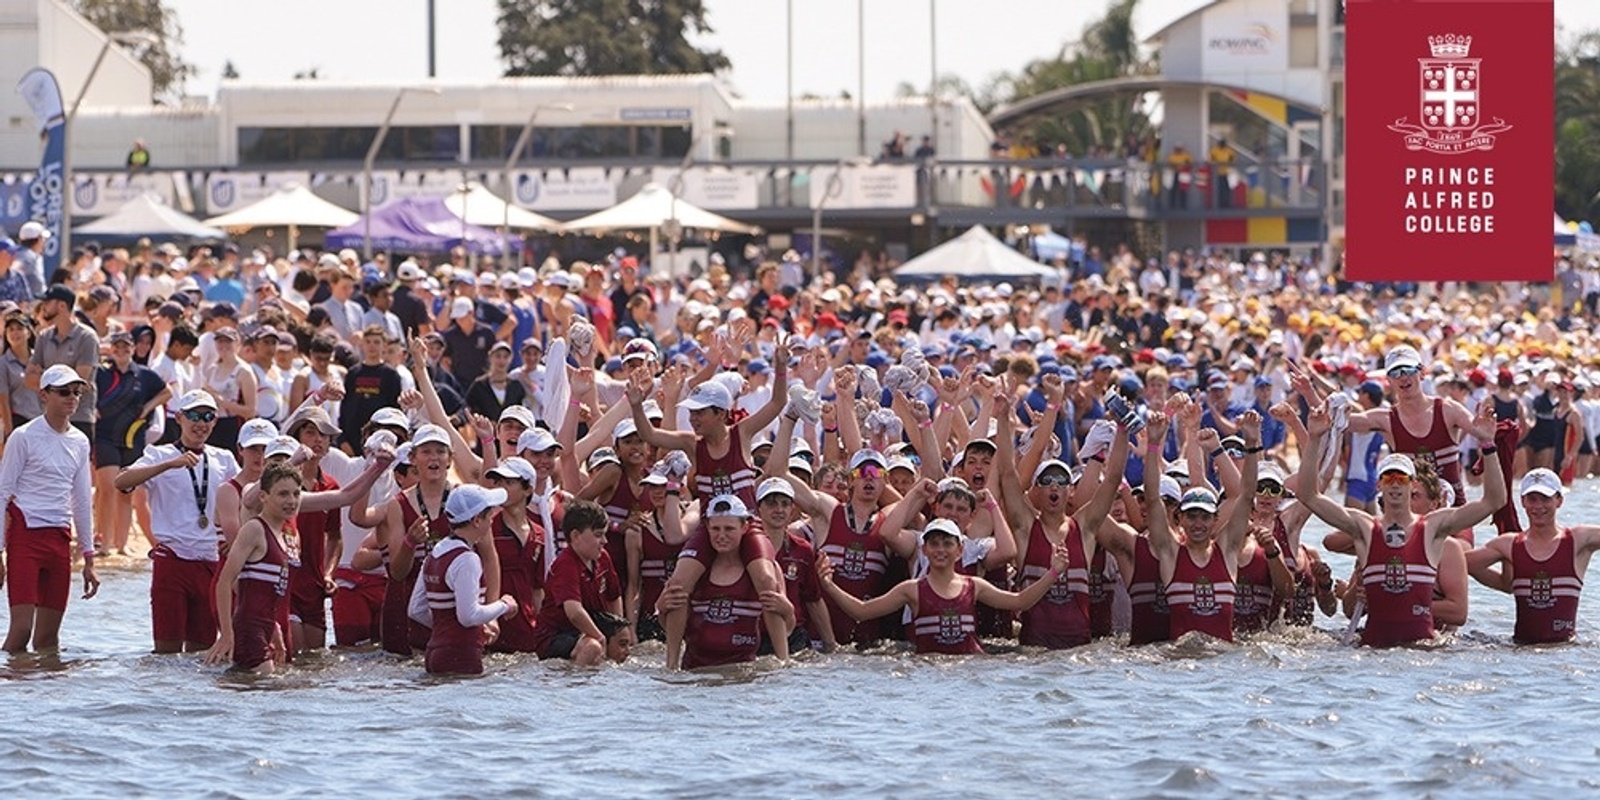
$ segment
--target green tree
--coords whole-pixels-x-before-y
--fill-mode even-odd
[[[499,0],[499,42],[506,76],[569,75],[664,74],[712,73],[730,68],[730,60],[719,50],[702,50],[690,43],[689,34],[704,35],[712,32],[701,0]]]
[[[1102,18],[1088,22],[1077,41],[1066,44],[1054,58],[1034,60],[1017,73],[1003,73],[992,79],[975,101],[986,113],[996,106],[1018,102],[1032,96],[1075,85],[1156,72],[1156,62],[1143,56],[1131,21],[1139,0],[1114,0]],[[1012,135],[1046,147],[1061,142],[1075,155],[1082,155],[1096,148],[1118,148],[1130,134],[1143,138],[1152,128],[1141,96],[1123,95],[1086,101],[1071,108],[1043,113],[1013,127]]]
[[[72,0],[75,10],[100,29],[108,33],[136,33],[149,35],[150,41],[120,45],[128,50],[151,71],[156,99],[174,100],[181,96],[187,79],[197,74],[195,66],[183,60],[177,53],[182,41],[183,32],[175,13],[159,0]]]
[[[1555,211],[1566,219],[1594,220],[1600,210],[1600,117],[1600,31],[1590,30],[1572,37],[1557,49],[1555,69]]]

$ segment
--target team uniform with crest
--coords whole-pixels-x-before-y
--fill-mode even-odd
[[[728,585],[718,585],[708,578],[699,582],[690,597],[683,663],[685,669],[725,665],[753,661],[756,657],[761,643],[762,607],[753,582],[747,572],[741,571],[735,583]]]
[[[1429,562],[1426,554],[1424,520],[1419,519],[1407,530],[1395,525],[1385,530],[1380,522],[1374,522],[1366,563],[1362,570],[1362,581],[1368,611],[1367,622],[1362,634],[1362,643],[1374,647],[1385,647],[1410,642],[1431,639],[1434,635],[1432,604],[1437,571]]]
[[[957,580],[962,588],[956,598],[943,598],[935,590],[926,576],[917,580],[918,608],[911,624],[911,637],[918,654],[983,654],[977,635],[975,585],[972,578],[958,575]]]
[[[1527,549],[1526,533],[1518,533],[1512,543],[1512,591],[1516,606],[1516,620],[1513,637],[1515,642],[1524,644],[1565,642],[1573,638],[1583,579],[1575,571],[1574,551],[1575,545],[1571,529],[1566,527],[1560,532],[1554,553],[1543,561],[1535,559]]]
[[[1233,641],[1233,620],[1236,588],[1220,551],[1212,544],[1209,558],[1204,568],[1195,564],[1188,548],[1180,545],[1172,579],[1166,587],[1166,598],[1170,613],[1170,635],[1174,640],[1191,631],[1198,631],[1224,641]]]

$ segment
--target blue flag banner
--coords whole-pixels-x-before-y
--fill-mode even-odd
[[[66,120],[59,85],[53,73],[43,68],[36,68],[23,75],[16,88],[35,114],[45,145],[40,168],[27,189],[27,219],[42,223],[49,232],[44,251],[44,275],[50,276],[60,267],[63,257],[61,240],[66,209],[65,193]]]

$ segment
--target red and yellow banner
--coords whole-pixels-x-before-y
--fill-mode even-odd
[[[1553,277],[1550,213],[1553,206],[1554,16],[1553,0],[1346,0],[1346,191],[1347,278],[1362,281],[1550,281]]]

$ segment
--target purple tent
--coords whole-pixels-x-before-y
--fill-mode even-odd
[[[501,255],[508,244],[514,252],[521,249],[521,240],[514,236],[504,236],[486,228],[469,224],[449,211],[442,198],[411,198],[392,201],[370,211],[370,234],[373,251],[392,250],[410,252],[446,252],[457,246],[464,246],[470,253],[493,256]],[[360,218],[350,225],[332,230],[326,234],[324,246],[330,251],[345,248],[362,249],[368,232],[366,218]]]

